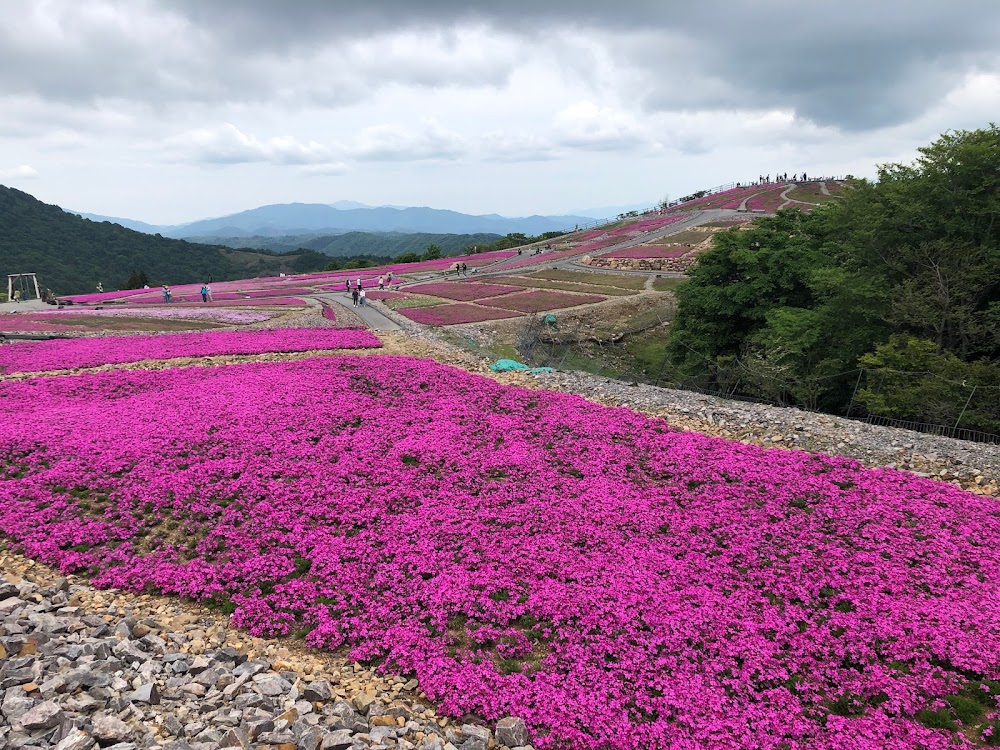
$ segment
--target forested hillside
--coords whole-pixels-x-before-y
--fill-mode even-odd
[[[702,255],[690,281],[679,289],[679,312],[669,349],[675,366],[702,387],[842,413],[867,411],[895,418],[995,432],[1000,430],[1000,128],[948,133],[921,151],[912,165],[892,164],[880,168],[877,182],[855,181],[842,200],[807,214],[792,210],[758,222],[749,231],[731,230],[717,235],[714,249]]]
[[[437,245],[445,256],[460,254],[466,247],[490,245],[501,237],[497,234],[384,233],[370,232],[349,232],[342,234],[314,234],[282,236],[228,237],[191,237],[192,241],[202,241],[225,245],[230,247],[266,249],[277,252],[290,252],[302,248],[314,250],[335,258],[364,256],[383,257],[394,257],[407,253],[423,253],[428,245]]]
[[[173,284],[241,278],[248,276],[319,270],[329,261],[327,257],[312,250],[282,255],[261,251],[242,253],[226,247],[205,245],[140,233],[108,222],[96,223],[66,212],[56,206],[44,204],[26,193],[0,185],[0,274],[33,272],[38,274],[40,283],[60,295],[90,291],[101,281],[105,289],[121,288],[133,272],[142,271],[153,284]]]

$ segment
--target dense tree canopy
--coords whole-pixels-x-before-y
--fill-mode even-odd
[[[861,407],[883,416],[994,431],[1000,430],[1000,129],[995,125],[983,130],[950,132],[922,150],[915,163],[882,165],[877,182],[855,181],[842,199],[809,214],[789,209],[748,228],[723,231],[680,290],[677,323],[670,342],[671,358],[680,371],[701,385],[841,413]]]

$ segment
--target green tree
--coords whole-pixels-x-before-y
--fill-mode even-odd
[[[982,130],[950,132],[922,150],[914,164],[880,166],[878,182],[852,181],[843,197],[809,214],[782,211],[774,218],[758,220],[749,231],[732,230],[718,234],[712,250],[702,255],[689,283],[678,289],[679,309],[668,347],[672,362],[696,384],[843,413],[850,403],[860,366],[883,374],[879,388],[867,387],[860,402],[875,413],[922,421],[957,420],[963,409],[962,425],[993,425],[996,419],[988,404],[974,401],[966,407],[960,389],[928,384],[927,375],[910,376],[907,368],[968,385],[963,392],[984,391],[1000,360],[1000,129],[993,125]]]
[[[442,253],[440,247],[436,244],[427,245],[427,247],[420,259],[424,261],[435,260],[442,258]]]
[[[137,271],[133,270],[123,286],[122,289],[140,289],[149,284],[149,280],[148,277],[144,271]]]

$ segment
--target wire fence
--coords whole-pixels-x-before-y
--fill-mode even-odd
[[[648,334],[672,321],[674,311],[666,306],[653,309],[633,318],[625,328],[605,328],[586,317],[562,324],[552,316],[541,316],[528,320],[517,335],[515,346],[521,356],[532,365],[582,371],[616,380],[673,388],[726,399],[779,407],[792,407],[815,413],[835,413],[823,408],[823,394],[839,393],[848,404],[837,412],[840,416],[875,425],[893,427],[974,442],[1000,444],[1000,434],[961,426],[963,417],[979,412],[993,412],[1000,393],[1000,386],[980,386],[951,381],[931,372],[903,372],[886,369],[861,368],[812,378],[806,383],[792,381],[758,363],[734,359],[724,368],[715,370],[714,387],[706,387],[704,376],[693,376],[674,365],[666,351],[667,335],[647,337],[640,347],[634,343],[638,334]],[[937,399],[933,407],[924,403],[923,408],[936,417],[934,421],[910,420],[874,413],[867,404],[877,403],[889,376],[907,377],[917,384],[944,386],[931,391]]]

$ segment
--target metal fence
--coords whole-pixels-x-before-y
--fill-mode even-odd
[[[674,366],[666,355],[664,334],[662,350],[652,359],[647,356],[641,368],[635,367],[636,357],[629,344],[633,337],[669,322],[673,317],[671,308],[653,309],[619,330],[604,330],[583,318],[570,323],[546,322],[546,317],[535,317],[524,324],[515,341],[515,346],[521,356],[533,365],[580,371],[621,381],[673,388],[726,399],[779,407],[792,407],[814,413],[825,413],[814,403],[806,403],[791,396],[787,384],[777,383],[773,391],[780,396],[748,395],[748,379],[768,377],[737,360],[727,388],[706,389],[700,379],[690,376]],[[953,412],[959,414],[953,425],[900,419],[869,413],[855,400],[860,387],[870,376],[874,381],[885,376],[882,372],[859,368],[828,377],[839,378],[847,393],[853,391],[850,405],[840,416],[875,425],[893,427],[974,442],[1000,444],[1000,435],[957,426],[975,394],[985,399],[994,397],[972,386],[956,394]],[[914,377],[937,377],[930,373],[911,373]]]

